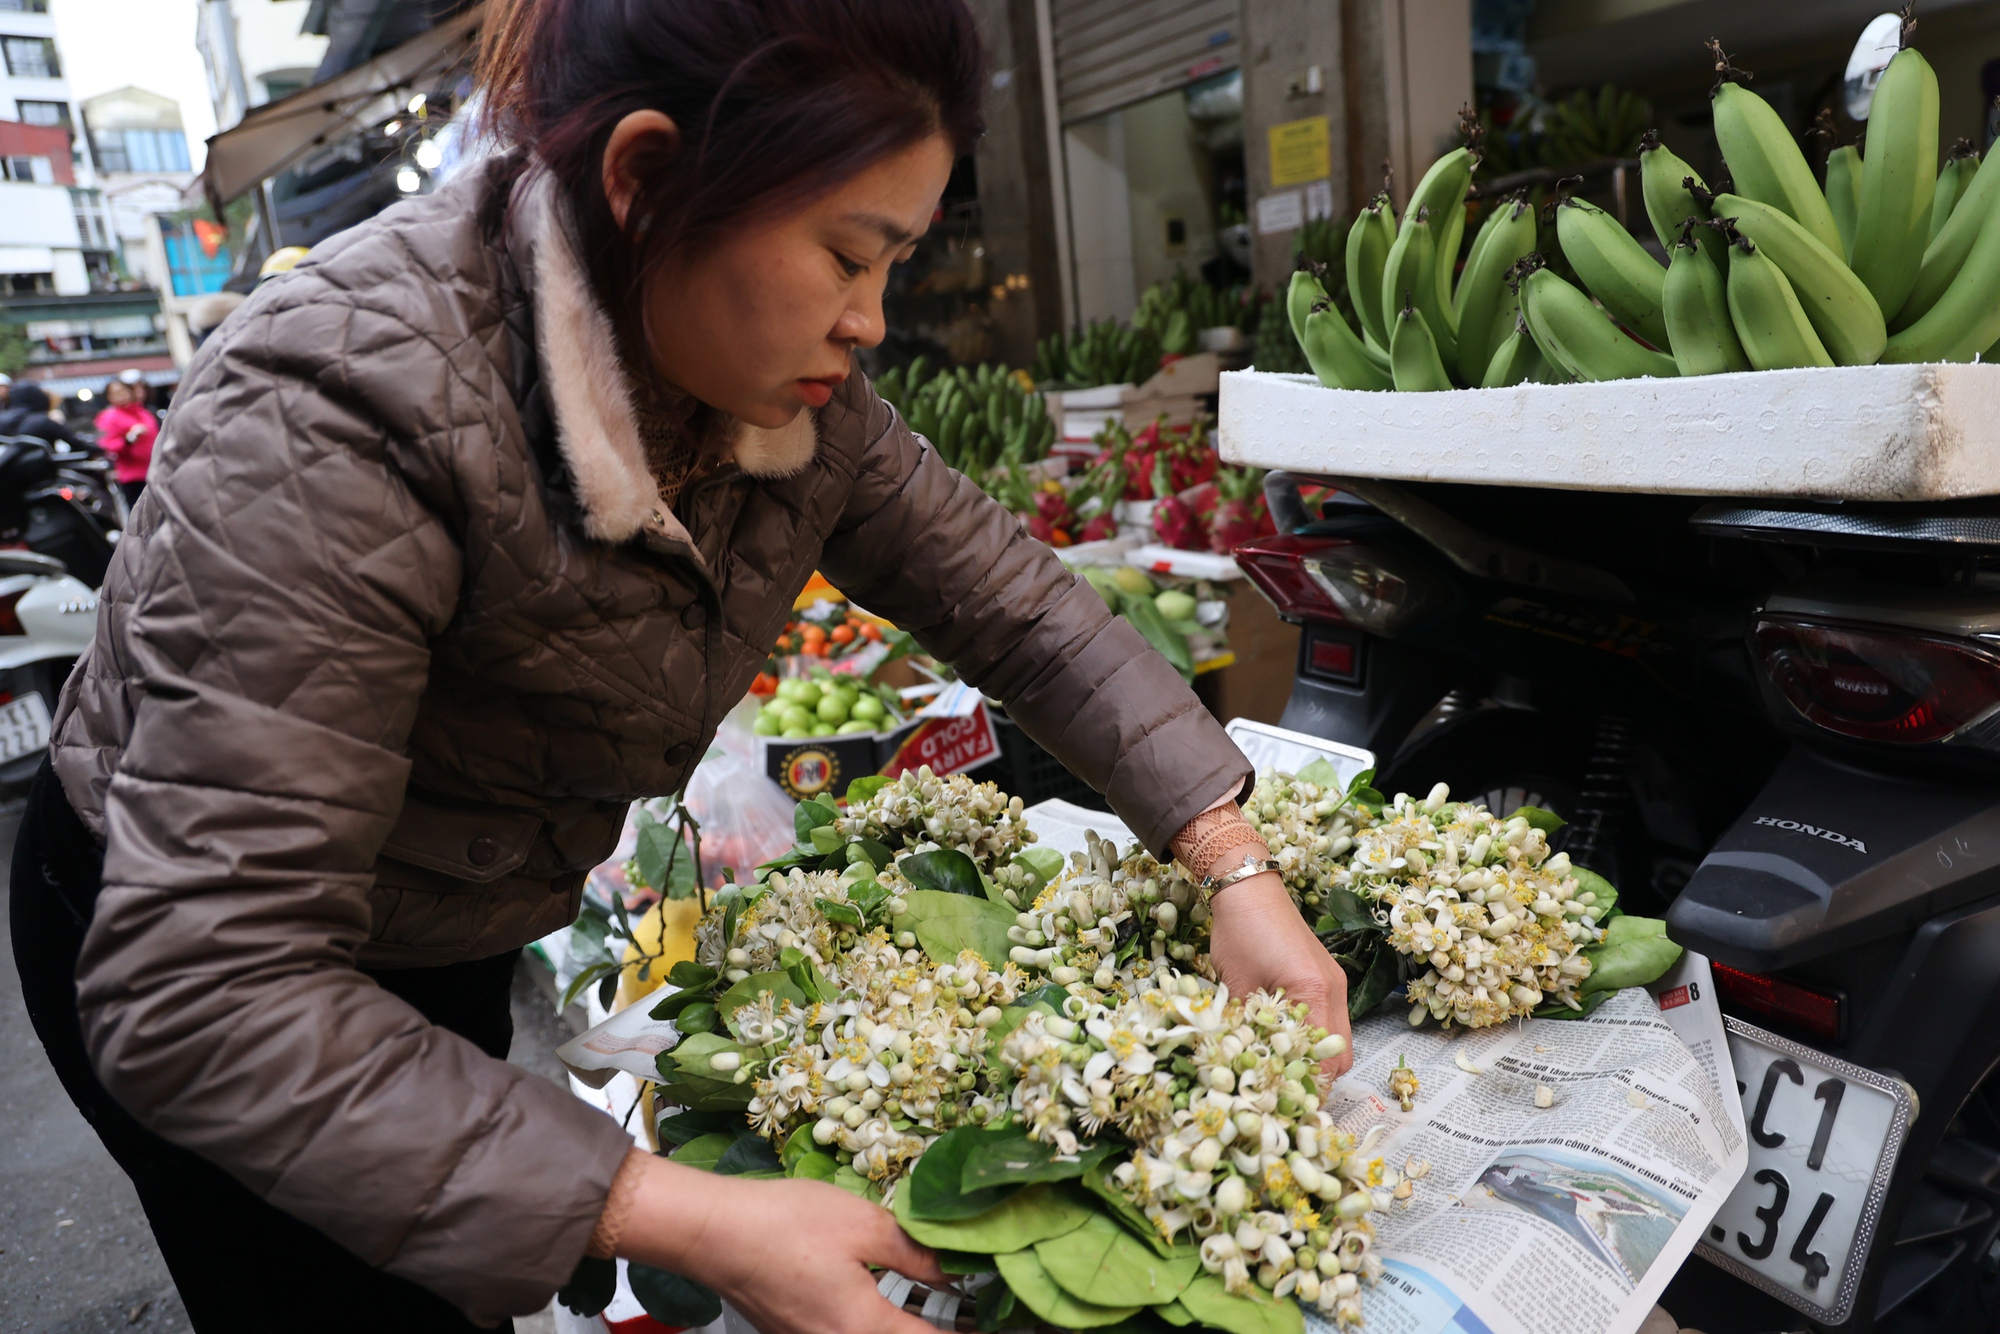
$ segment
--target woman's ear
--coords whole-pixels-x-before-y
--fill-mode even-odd
[[[616,124],[606,144],[602,161],[602,183],[614,220],[621,229],[625,228],[632,203],[639,193],[640,167],[647,157],[663,151],[670,153],[679,145],[679,133],[674,121],[662,112],[648,109],[629,113]]]

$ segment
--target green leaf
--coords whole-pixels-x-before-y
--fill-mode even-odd
[[[1175,1326],[1186,1326],[1194,1323],[1194,1318],[1180,1302],[1178,1299],[1157,1307],[1155,1313],[1168,1324]]]
[[[733,1137],[744,1127],[744,1119],[740,1114],[726,1111],[712,1112],[685,1109],[660,1118],[657,1125],[660,1138],[675,1145],[685,1145],[704,1135],[722,1133]]]
[[[653,1319],[669,1327],[692,1329],[711,1323],[721,1316],[722,1304],[719,1295],[700,1283],[666,1271],[638,1263],[629,1263],[627,1269],[627,1281],[635,1298]]]
[[[817,1151],[818,1147],[813,1137],[811,1124],[799,1128],[787,1139],[779,1154],[781,1164],[789,1172],[801,1157]]]
[[[607,960],[590,965],[577,974],[564,993],[560,1008],[567,1009],[588,986],[617,972],[620,964]]]
[[[732,985],[716,1002],[717,1011],[734,1033],[734,1015],[739,1008],[753,1002],[763,993],[770,992],[803,1008],[807,1000],[803,992],[783,970],[771,970],[753,974]]]
[[[1541,831],[1546,835],[1552,835],[1568,823],[1552,811],[1532,806],[1521,806],[1505,818],[1509,820],[1518,817],[1526,819],[1530,826]]]
[[[1186,638],[1172,630],[1161,617],[1151,598],[1121,592],[1119,610],[1149,644],[1170,662],[1186,681],[1193,681],[1193,664]]]
[[[1003,1138],[983,1140],[973,1145],[966,1155],[960,1181],[965,1190],[981,1190],[1003,1185],[1015,1185],[1066,1180],[1080,1177],[1106,1159],[1118,1146],[1108,1142],[1094,1145],[1067,1159],[1059,1157],[1055,1146],[1031,1140],[1024,1131],[1017,1128],[1003,1133]]]
[[[812,829],[833,824],[840,814],[834,807],[818,801],[804,801],[795,808],[794,817],[795,838],[803,845],[809,842]]]
[[[993,1254],[1017,1251],[1077,1229],[1095,1212],[1094,1205],[1055,1186],[1039,1185],[1016,1191],[994,1208],[976,1218],[946,1222],[917,1219],[910,1211],[909,1192],[897,1191],[893,1208],[898,1222],[911,1237],[925,1246]]]
[[[844,839],[836,829],[830,825],[822,825],[811,830],[808,837],[815,850],[822,854],[831,854],[844,849]]]
[[[975,1217],[995,1207],[1011,1193],[1011,1189],[1002,1187],[966,1190],[960,1181],[967,1156],[979,1144],[1007,1138],[1016,1132],[967,1126],[954,1129],[937,1138],[922,1155],[911,1172],[905,1190],[911,1195],[910,1208],[913,1216],[928,1221],[950,1221]]]
[[[674,963],[667,976],[668,984],[684,990],[698,990],[707,988],[715,982],[720,975],[716,970],[702,966],[689,959]]]
[[[1011,1325],[1017,1306],[1016,1296],[1003,1279],[996,1279],[979,1290],[976,1309],[978,1330],[983,1334],[995,1334]]]
[[[839,1165],[831,1181],[832,1184],[858,1197],[877,1203],[881,1203],[881,1191],[868,1178],[857,1172],[851,1166]]]
[[[953,849],[940,849],[935,851],[915,854],[901,860],[898,867],[905,879],[918,889],[984,898],[985,889],[977,866],[968,855]]]
[[[869,838],[863,838],[850,845],[850,862],[854,851],[858,850],[873,866],[879,872],[894,864],[894,854],[887,846],[876,840]]]
[[[754,878],[760,883],[773,873],[785,871],[811,862],[816,863],[823,855],[809,845],[796,847],[778,857],[757,866],[753,872]]]
[[[609,959],[606,943],[610,922],[599,909],[586,904],[571,929],[567,944],[570,958],[594,962]]]
[[[1324,789],[1338,791],[1341,786],[1338,771],[1324,756],[1313,760],[1299,770],[1294,776],[1300,782],[1313,784]]]
[[[1377,938],[1373,946],[1373,956],[1358,980],[1349,985],[1349,1007],[1350,1019],[1356,1019],[1373,1011],[1389,994],[1397,984],[1399,968],[1395,952],[1385,939]]]
[[[854,779],[847,788],[843,800],[849,806],[859,803],[864,803],[894,780],[880,775],[869,775]]]
[[[1234,1334],[1303,1334],[1304,1322],[1302,1309],[1296,1301],[1275,1299],[1253,1285],[1252,1295],[1232,1296],[1225,1289],[1221,1278],[1203,1273],[1189,1282],[1175,1300],[1197,1322]]]
[[[615,1260],[586,1256],[580,1259],[569,1280],[557,1294],[557,1299],[570,1310],[587,1317],[594,1317],[606,1309],[615,1296],[617,1287],[617,1268]]]
[[[1328,934],[1329,930],[1344,931],[1372,931],[1380,929],[1372,914],[1360,898],[1350,890],[1336,886],[1328,890],[1324,899],[1325,914],[1315,926],[1316,934]]]
[[[794,947],[781,948],[779,961],[786,974],[799,989],[807,1002],[817,1002],[830,998],[834,993],[834,989],[809,956]]]
[[[693,859],[677,827],[656,821],[640,821],[632,866],[645,885],[669,897],[686,897],[668,894],[670,882],[683,879],[691,885],[693,880]]]
[[[865,925],[862,913],[852,905],[835,901],[824,897],[816,897],[814,901],[817,909],[831,922],[847,925],[860,931]]]
[[[685,1143],[669,1156],[671,1161],[700,1170],[713,1172],[724,1154],[737,1142],[738,1136],[732,1133],[723,1132],[702,1135]]]
[[[979,1253],[941,1250],[934,1252],[940,1268],[947,1274],[973,1274],[998,1272],[992,1256]]]
[[[1604,877],[1584,867],[1572,865],[1570,873],[1578,882],[1577,893],[1591,892],[1596,896],[1592,909],[1596,917],[1603,923],[1616,905],[1619,897],[1617,889]]]
[[[837,1159],[823,1152],[815,1151],[801,1156],[789,1169],[789,1176],[800,1179],[807,1179],[831,1183],[840,1169]]]
[[[1110,1163],[1100,1161],[1080,1178],[1080,1184],[1098,1198],[1115,1218],[1162,1257],[1173,1257],[1179,1249],[1161,1235],[1158,1228],[1126,1195],[1110,1177]]]
[[[1156,1305],[1175,1298],[1201,1268],[1199,1254],[1192,1248],[1172,1258],[1159,1255],[1104,1214],[1096,1214],[1080,1228],[1060,1238],[1036,1244],[1035,1253],[1043,1268],[1067,1294],[1093,1305],[1107,1307]]]
[[[1065,863],[1062,854],[1053,848],[1031,846],[1012,857],[1012,864],[1024,868],[1035,877],[1035,889],[1036,893],[1062,873]]]
[[[921,946],[935,963],[954,963],[964,949],[972,949],[991,966],[1000,967],[1008,961],[1011,944],[1006,933],[1015,923],[1017,914],[1012,909],[984,898],[934,890],[911,890],[903,896],[909,911],[897,920],[897,927],[914,931]]]
[[[1072,1330],[1112,1325],[1137,1313],[1138,1305],[1103,1306],[1079,1300],[1061,1287],[1041,1263],[1039,1248],[995,1256],[999,1273],[1020,1301],[1044,1321],[1061,1329]]]
[[[715,1006],[707,1001],[698,1001],[684,1007],[674,1018],[675,1025],[682,1034],[712,1033],[720,1022]]]
[[[1604,940],[1583,951],[1592,961],[1592,971],[1579,988],[1580,996],[1609,993],[1628,987],[1645,985],[1657,980],[1677,962],[1682,952],[1681,947],[1666,937],[1666,923],[1659,919],[1620,915],[1607,922]]]
[[[654,1006],[649,1013],[652,1019],[671,1021],[692,1005],[713,1000],[711,993],[703,988],[688,988],[671,993]]]
[[[779,1155],[762,1136],[751,1133],[739,1137],[718,1159],[712,1169],[717,1175],[730,1176],[770,1172],[783,1173],[784,1166]]]

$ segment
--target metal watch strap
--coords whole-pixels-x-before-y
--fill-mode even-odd
[[[1243,861],[1234,869],[1219,876],[1212,875],[1204,879],[1200,886],[1205,898],[1211,899],[1224,890],[1242,881],[1267,871],[1276,872],[1280,867],[1274,859],[1260,859],[1246,854]]]

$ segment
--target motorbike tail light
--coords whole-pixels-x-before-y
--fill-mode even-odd
[[[1778,977],[1748,972],[1718,963],[1710,964],[1720,1000],[1765,1019],[1775,1021],[1831,1043],[1840,1042],[1845,1035],[1842,996]]]
[[[1831,732],[1863,741],[1918,744],[1942,741],[2000,709],[2000,656],[1966,642],[1891,629],[1824,625],[1800,621],[1764,619],[1752,631],[1753,648],[1772,684],[1805,719]]]
[[[26,590],[22,589],[11,593],[0,595],[0,636],[25,636],[27,632],[20,620],[17,611],[17,604]]]
[[[1282,535],[1256,539],[1231,553],[1248,576],[1281,613],[1303,619],[1346,624],[1389,638],[1431,613],[1449,594],[1442,584],[1408,557],[1341,539]]]

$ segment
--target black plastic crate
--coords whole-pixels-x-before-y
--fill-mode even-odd
[[[1030,806],[1049,799],[1061,799],[1092,810],[1109,811],[1107,804],[1089,785],[1069,772],[1055,757],[1030,738],[1021,728],[995,709],[990,711],[1000,751],[999,757],[967,772],[972,780],[995,782],[1006,794],[1019,797]]]

